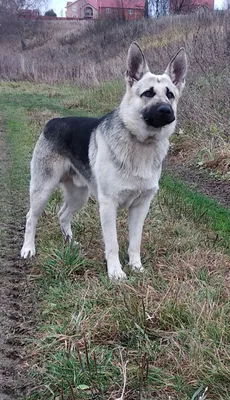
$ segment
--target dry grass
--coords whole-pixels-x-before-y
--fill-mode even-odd
[[[199,62],[203,71],[211,61],[212,72],[217,57],[219,65],[222,61],[221,69],[227,64],[224,58],[224,49],[227,49],[226,36],[228,32],[228,14],[217,13],[208,15],[196,15],[166,17],[156,20],[143,20],[126,23],[116,21],[89,23],[69,21],[65,23],[56,21],[47,21],[43,27],[39,27],[34,35],[25,39],[25,50],[23,51],[18,48],[9,49],[0,60],[1,72],[1,77],[5,79],[31,80],[50,83],[67,81],[76,83],[82,86],[90,86],[106,80],[121,78],[125,67],[125,59],[128,47],[132,40],[136,40],[140,42],[154,71],[158,72],[162,65],[167,65],[169,54],[173,54],[179,46],[184,45],[190,53],[190,60],[191,66]],[[209,75],[209,71],[205,72]]]
[[[164,205],[153,204],[145,225],[142,250],[145,269],[145,274],[138,276],[131,274],[126,263],[126,248],[127,228],[125,223],[126,213],[120,213],[118,224],[119,239],[121,247],[121,258],[129,275],[129,281],[113,285],[106,280],[97,207],[94,202],[90,202],[74,221],[73,228],[75,237],[81,240],[84,249],[79,251],[76,247],[63,246],[55,213],[61,197],[57,194],[50,203],[38,232],[39,242],[39,257],[37,261],[37,272],[41,281],[43,304],[42,318],[45,324],[38,333],[34,356],[40,357],[39,367],[34,366],[34,373],[39,374],[42,365],[43,383],[41,394],[33,394],[31,398],[39,399],[42,394],[49,399],[49,391],[56,394],[60,393],[62,384],[65,400],[71,392],[67,382],[69,381],[73,390],[73,399],[87,399],[93,397],[108,400],[121,393],[123,375],[120,366],[120,350],[126,363],[126,371],[127,382],[124,399],[183,399],[189,399],[202,382],[209,387],[209,399],[228,399],[230,395],[229,388],[229,369],[227,365],[229,342],[229,296],[230,282],[229,277],[230,263],[229,258],[220,250],[212,250],[212,233],[204,226],[199,228],[196,222],[188,221],[184,216],[178,220]],[[44,222],[49,233],[44,234]],[[86,386],[85,391],[80,389],[82,384]],[[49,246],[45,245],[49,237]]]
[[[199,151],[198,154],[198,161],[197,163],[200,168],[205,170],[207,171],[213,176],[220,179],[230,180],[230,149],[229,145],[226,144],[226,145],[220,148],[220,147],[214,150],[203,149],[203,151]]]

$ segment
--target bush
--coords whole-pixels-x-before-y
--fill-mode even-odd
[[[55,10],[51,9],[45,12],[45,16],[56,17],[57,17],[57,14],[53,11]]]

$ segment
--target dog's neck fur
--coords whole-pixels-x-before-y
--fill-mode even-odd
[[[158,135],[154,137],[153,136],[149,142],[140,142],[125,125],[122,120],[121,125],[116,128],[116,125],[110,120],[108,134],[110,136],[110,140],[106,140],[107,145],[115,163],[121,172],[127,173],[142,179],[152,179],[156,173],[160,172],[163,160],[167,153],[169,146],[168,138]],[[119,109],[115,109],[111,116],[112,120],[116,113],[119,113]]]

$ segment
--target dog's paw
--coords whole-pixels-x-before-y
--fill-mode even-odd
[[[33,257],[34,256],[36,252],[35,250],[35,246],[29,245],[23,245],[23,246],[21,250],[21,258],[27,259],[25,258],[29,257]]]
[[[109,268],[108,269],[108,275],[110,280],[125,280],[127,278],[125,273],[123,271],[120,266],[118,267],[119,266],[114,266]]]
[[[144,271],[144,269],[141,263],[142,262],[132,262],[134,263],[130,264],[130,266],[133,271],[138,273],[138,272],[140,273]]]
[[[131,253],[130,251],[129,256],[129,264],[131,268],[134,272],[143,272],[144,270],[144,269],[141,262],[140,254],[138,253]]]

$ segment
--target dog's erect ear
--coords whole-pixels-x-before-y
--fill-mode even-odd
[[[187,56],[184,48],[181,48],[179,51],[170,62],[165,72],[165,73],[169,75],[171,79],[175,86],[177,86],[180,92],[182,90],[185,84],[185,79],[187,72],[188,61],[187,60]]]
[[[149,71],[149,69],[144,56],[140,48],[136,42],[133,42],[130,47],[128,52],[127,65],[126,77],[131,87],[134,81],[138,81],[145,73]]]

